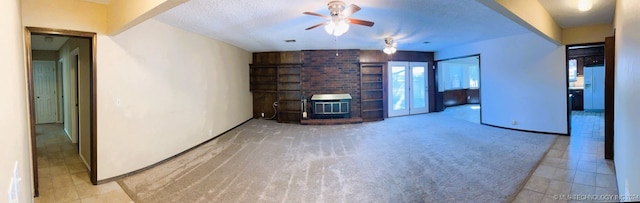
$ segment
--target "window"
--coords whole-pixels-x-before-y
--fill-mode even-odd
[[[478,66],[470,66],[468,67],[469,83],[469,88],[471,89],[475,89],[479,88],[479,70]]]
[[[472,57],[467,57],[449,60],[439,61],[437,66],[438,68],[438,91],[441,92],[448,90],[467,89],[477,89],[480,87],[479,60],[479,56],[470,56]]]
[[[575,82],[577,79],[577,59],[570,59],[569,62],[569,74],[568,72],[569,76],[569,82]]]

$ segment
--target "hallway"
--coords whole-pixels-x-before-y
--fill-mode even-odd
[[[34,199],[36,203],[53,202],[57,203],[68,202],[80,202],[84,203],[91,202],[112,202],[116,203],[121,202],[133,202],[115,181],[95,186],[91,184],[87,168],[78,153],[77,145],[71,142],[63,130],[63,124],[41,124],[36,126],[37,155],[38,169],[39,190],[40,196]]]

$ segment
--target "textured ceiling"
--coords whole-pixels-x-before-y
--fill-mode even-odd
[[[538,0],[542,6],[546,9],[558,24],[560,27],[565,28],[577,27],[581,26],[599,24],[609,24],[613,23],[615,7],[615,0],[590,0],[593,4],[592,10],[582,12],[577,9],[579,0]]]
[[[67,37],[57,36],[48,36],[51,37],[53,41],[49,42],[45,41],[45,37],[49,35],[32,35],[31,38],[32,50],[52,50],[56,51],[59,50],[62,45],[70,38]]]
[[[323,22],[322,18],[301,14],[306,11],[328,15],[327,5],[329,1],[307,0],[274,0],[266,1],[244,0],[192,0],[155,17],[159,21],[187,30],[229,43],[252,52],[300,50],[345,49],[361,49],[365,50],[382,49],[384,45],[384,38],[391,36],[395,38],[399,50],[424,51],[435,51],[448,47],[471,42],[530,32],[528,30],[474,0],[373,0],[345,1],[346,4],[357,4],[361,9],[351,17],[376,22],[373,27],[353,25],[345,35],[336,38],[326,33],[322,27],[310,30],[304,30],[310,26]],[[285,43],[288,39],[296,40],[296,43]]]

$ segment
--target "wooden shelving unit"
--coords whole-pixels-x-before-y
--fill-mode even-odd
[[[386,93],[385,89],[386,85],[385,75],[386,63],[361,63],[361,115],[364,122],[371,121],[383,120],[385,116],[386,97]]]
[[[277,65],[250,65],[250,91],[252,91],[253,97],[254,108],[253,109],[253,117],[258,118],[262,117],[262,112],[266,118],[273,116],[275,112],[272,106],[273,102],[277,101],[277,87],[278,83],[277,78]]]
[[[259,65],[251,65],[250,69],[250,91],[277,91],[277,66]]]
[[[301,65],[282,65],[278,67],[278,81],[277,85],[278,103],[278,122],[293,123],[299,123],[301,119],[301,74],[300,76],[301,69]]]
[[[250,65],[250,89],[253,95],[253,118],[261,118],[263,112],[265,118],[271,118],[275,113],[273,106],[273,102],[278,102],[277,113],[277,118],[278,122],[299,123],[301,116],[301,107],[300,103],[301,93],[301,78],[300,73],[302,65],[302,51],[292,51],[288,52],[267,52],[253,53],[253,64]]]

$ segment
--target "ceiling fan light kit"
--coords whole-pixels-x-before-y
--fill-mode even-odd
[[[340,36],[348,31],[349,27],[349,24],[344,21],[346,20],[340,20],[337,22],[328,22],[325,26],[325,31],[329,34],[336,36]]]
[[[312,12],[304,12],[303,14],[311,15],[321,17],[327,20],[326,22],[320,23],[305,29],[308,30],[324,25],[325,30],[328,34],[336,36],[340,36],[348,31],[349,27],[349,24],[353,24],[366,26],[371,27],[374,23],[370,21],[355,19],[349,17],[354,13],[362,9],[356,5],[352,4],[348,6],[342,1],[332,1],[328,3],[328,7],[330,14],[330,16]]]
[[[396,52],[397,51],[396,47],[397,43],[394,43],[394,42],[393,38],[389,37],[388,37],[386,38],[385,39],[385,46],[383,50],[384,53],[387,54],[392,54]]]

